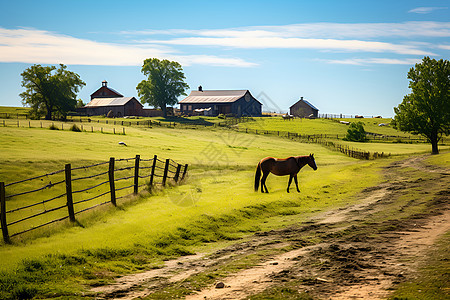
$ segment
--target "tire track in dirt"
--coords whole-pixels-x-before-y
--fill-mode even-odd
[[[437,167],[430,168],[423,164],[423,157],[413,157],[402,161],[391,164],[387,169],[390,175],[387,182],[363,191],[361,201],[347,207],[319,214],[301,227],[259,233],[251,240],[222,249],[211,255],[198,254],[167,262],[162,268],[119,278],[114,285],[93,288],[92,292],[99,293],[99,297],[110,299],[133,299],[150,295],[154,290],[175,282],[181,282],[192,275],[201,273],[222,262],[231,261],[236,254],[251,254],[257,249],[267,247],[280,248],[287,245],[279,244],[280,240],[295,245],[297,249],[273,256],[253,267],[248,268],[221,279],[224,287],[218,288],[214,285],[186,297],[186,299],[243,299],[251,295],[257,294],[282,282],[293,280],[300,280],[299,290],[318,296],[322,299],[382,299],[389,295],[389,288],[403,280],[417,268],[417,264],[408,264],[400,263],[400,258],[410,257],[412,261],[423,254],[439,237],[450,229],[450,213],[448,205],[441,205],[439,214],[424,216],[415,224],[405,225],[403,230],[384,233],[381,240],[367,241],[355,239],[349,240],[338,240],[332,235],[348,230],[367,216],[383,209],[383,205],[404,192],[410,186],[431,184],[426,181],[410,182],[401,177],[395,170],[410,167],[426,172],[441,173],[440,184],[444,187],[449,186],[449,170]],[[317,232],[323,236],[323,243],[305,247],[296,245],[295,241],[304,234]],[[448,203],[448,190],[442,193],[441,203]]]

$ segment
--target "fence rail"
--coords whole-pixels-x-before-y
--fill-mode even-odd
[[[236,131],[248,133],[268,135],[274,135],[298,140],[303,142],[320,144],[329,148],[333,150],[338,151],[351,157],[361,159],[373,159],[387,157],[391,155],[383,152],[371,152],[358,149],[337,143],[329,139],[340,137],[336,135],[306,135],[284,131],[263,130],[243,128],[233,127],[229,127]]]
[[[152,159],[141,159],[140,154],[133,158],[121,159],[110,158],[109,162],[96,163],[88,166],[74,167],[67,163],[64,169],[10,183],[0,182],[0,222],[4,243],[11,243],[12,237],[67,219],[72,222],[76,222],[76,215],[81,213],[109,203],[116,207],[117,200],[135,194],[145,189],[151,190],[157,185],[165,186],[168,180],[172,180],[176,183],[180,183],[187,174],[188,164],[182,165],[170,159],[162,160],[155,155]],[[154,178],[162,178],[159,182]]]
[[[60,122],[46,121],[34,120],[8,119],[4,119],[0,121],[0,126],[5,127],[30,128],[47,128],[55,130],[70,130],[74,131],[73,126],[76,125],[78,131],[89,132],[98,132],[105,133],[120,134],[125,135],[126,133],[124,127],[120,128],[110,127],[103,127],[100,125],[95,126],[95,123],[92,123],[86,126],[81,123],[79,124],[72,122]]]

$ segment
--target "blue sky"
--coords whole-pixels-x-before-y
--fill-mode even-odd
[[[393,116],[393,107],[398,105],[408,91],[407,71],[425,56],[440,59],[450,59],[450,1],[383,0],[377,1],[189,1],[80,1],[10,1],[0,0],[0,105],[21,106],[21,72],[33,64],[66,64],[70,70],[79,74],[86,83],[78,97],[88,103],[90,94],[100,87],[102,80],[107,80],[109,86],[126,96],[137,96],[136,85],[145,78],[140,71],[144,59],[154,57],[175,60],[182,64],[190,89],[196,89],[201,84],[205,90],[228,89],[248,89],[265,104],[264,110],[285,111],[302,96],[325,113]]]

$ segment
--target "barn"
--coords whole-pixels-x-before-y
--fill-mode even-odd
[[[92,101],[95,98],[109,98],[124,97],[123,95],[111,88],[107,86],[107,82],[105,79],[102,83],[102,85],[100,88],[90,95]]]
[[[142,104],[134,97],[125,97],[121,94],[115,90],[107,86],[107,81],[105,80],[100,88],[91,94],[91,101],[81,109],[80,113],[88,116],[103,115],[107,115],[111,111],[113,117],[136,116],[145,116],[145,111]]]
[[[262,115],[262,104],[255,98],[251,94],[248,90],[203,90],[200,85],[197,91],[191,91],[189,96],[179,102],[180,106],[180,113],[188,115],[193,115],[204,114],[214,116],[221,114],[228,115],[232,115],[236,117],[247,116],[253,116],[257,117]]]
[[[317,118],[318,116],[318,111],[319,111],[316,107],[306,100],[304,100],[302,96],[299,101],[294,104],[290,107],[290,115],[292,115],[296,117],[311,118]]]
[[[143,116],[144,112],[143,105],[134,97],[115,97],[111,98],[95,98],[90,101],[84,108],[84,113],[89,116],[100,115],[107,115],[111,110],[112,114],[112,117],[137,116]]]

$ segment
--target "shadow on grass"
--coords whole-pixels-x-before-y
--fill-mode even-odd
[[[168,123],[172,122],[189,125],[194,125],[213,126],[215,122],[212,122],[200,117],[196,118],[187,118],[183,117],[169,116],[171,117],[162,118],[158,119],[159,122],[163,122]]]

